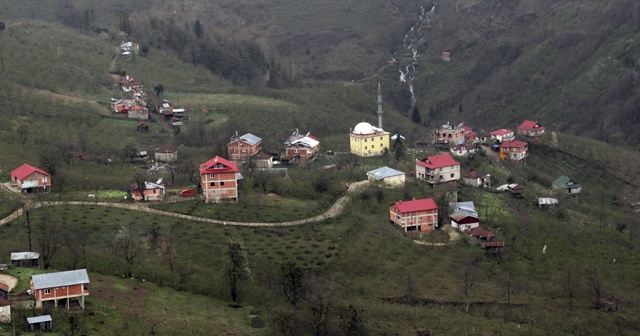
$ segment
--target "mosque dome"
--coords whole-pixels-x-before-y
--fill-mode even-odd
[[[353,130],[353,134],[356,135],[372,134],[376,132],[377,128],[376,128],[369,123],[365,122],[362,122],[357,124]]]

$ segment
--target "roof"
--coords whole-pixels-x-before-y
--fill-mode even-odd
[[[416,142],[414,143],[419,144],[427,144],[431,143],[431,141],[427,139],[423,138],[421,138],[414,141]]]
[[[488,174],[478,171],[474,170],[464,175],[463,177],[468,178],[474,178],[472,179],[482,178],[488,176]]]
[[[376,180],[381,180],[385,178],[394,176],[405,175],[405,173],[401,171],[385,166],[384,167],[378,168],[367,172],[367,175]]]
[[[398,209],[401,213],[420,211],[431,210],[437,210],[438,208],[435,202],[432,198],[422,199],[416,200],[395,202],[394,205],[396,205]]]
[[[581,187],[580,185],[567,176],[563,175],[554,180],[552,184],[558,187],[569,188],[577,188]]]
[[[492,232],[482,227],[475,227],[466,232],[471,236],[486,238],[493,237],[494,235]]]
[[[11,253],[11,260],[25,260],[38,259],[39,257],[39,253],[35,252],[13,252],[15,253]]]
[[[525,120],[519,127],[518,125],[518,129],[529,130],[535,130],[544,129],[544,127],[538,123],[534,121]]]
[[[47,176],[51,176],[50,174],[38,168],[29,165],[25,163],[11,172],[11,175],[16,177],[21,180],[25,179],[26,178],[32,174],[36,172]]]
[[[30,324],[46,322],[51,322],[52,320],[51,316],[49,315],[40,315],[42,316],[29,317],[27,318],[27,322]]]
[[[415,164],[431,169],[440,168],[450,166],[459,165],[460,163],[454,160],[450,154],[444,153],[446,154],[439,154],[434,156],[430,156],[419,161]]]
[[[319,141],[314,138],[310,136],[301,136],[296,139],[290,142],[290,145],[301,144],[307,147],[312,147],[310,148],[316,147],[319,143]]]
[[[546,205],[559,204],[559,203],[558,199],[554,198],[538,198],[538,204],[541,205]]]
[[[463,130],[467,133],[472,132],[472,128],[471,127],[466,125],[463,125],[459,128],[465,129]]]
[[[239,172],[236,164],[219,156],[217,156],[204,163],[200,164],[199,169],[200,167],[200,174],[216,173]],[[215,168],[216,165],[221,165],[224,167]]]
[[[149,126],[148,123],[145,122],[141,122],[137,124],[138,127],[143,126],[147,126],[147,127]]]
[[[86,269],[79,269],[81,270],[76,270],[61,272],[36,275],[31,276],[34,290],[40,289],[58,287],[80,284],[86,284],[90,282],[88,276]]]
[[[241,140],[247,143],[251,146],[255,145],[261,142],[262,140],[261,138],[257,136],[250,133],[248,133],[238,137],[234,136],[233,138],[232,136],[232,142],[233,142],[237,140]]]
[[[464,202],[453,202],[449,203],[449,209],[453,212],[462,211],[466,211],[468,212],[477,214],[474,203],[473,201],[466,201]]]
[[[489,134],[496,136],[503,136],[508,134],[512,134],[513,132],[512,130],[508,129],[500,129],[493,131],[489,133]]]
[[[162,146],[155,149],[156,154],[157,152],[164,153],[173,153],[177,151],[177,148],[172,146]]]
[[[269,154],[262,152],[260,152],[252,157],[254,158],[252,159],[257,160],[269,160],[273,158],[273,156]]]
[[[145,188],[146,190],[161,189],[165,189],[164,185],[156,183],[150,182],[146,182],[145,180]]]
[[[471,218],[479,222],[479,218],[476,216],[470,214],[462,213],[457,213],[449,216],[450,218],[456,222],[458,222],[464,219],[465,218]]]
[[[505,242],[501,241],[499,242],[485,242],[484,245],[485,249],[487,247],[503,247],[505,246]]]
[[[528,144],[525,142],[518,140],[513,140],[509,141],[505,141],[501,143],[500,147],[505,148],[522,148],[527,146]]]

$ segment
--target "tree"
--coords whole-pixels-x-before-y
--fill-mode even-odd
[[[138,170],[137,170],[132,177],[133,187],[132,194],[135,192],[139,192],[141,196],[141,200],[142,202],[146,201],[145,191],[146,189],[146,177],[147,177],[145,172]]]
[[[83,152],[86,152],[88,145],[89,137],[88,130],[86,125],[84,125],[78,129],[77,138],[78,144]]]
[[[342,330],[345,336],[365,336],[370,334],[366,327],[360,315],[356,309],[351,305],[349,305],[342,319],[343,321]]]
[[[119,229],[113,241],[113,250],[115,255],[121,257],[125,262],[127,266],[126,274],[129,278],[133,276],[132,269],[135,263],[144,251],[148,249],[149,246],[147,238],[141,231],[141,230],[131,223],[127,224],[122,224]]]
[[[420,112],[417,106],[414,106],[411,117],[412,121],[417,124],[420,124],[421,120],[421,117]]]
[[[339,154],[337,158],[337,164],[338,168],[346,167],[349,172],[353,172],[356,167],[360,165],[360,158],[356,155],[352,153],[347,153],[349,154]]]
[[[67,165],[68,168],[71,164],[73,160],[75,147],[73,143],[69,142],[65,143],[60,145],[60,155],[62,159]]]
[[[159,84],[154,87],[154,91],[156,94],[157,101],[160,102],[161,100],[161,98],[165,90],[165,88],[163,84]]]
[[[121,10],[120,12],[119,10],[119,29],[124,32],[128,35],[131,35],[132,31],[132,27],[129,15],[129,12],[125,10]]]
[[[460,286],[461,284],[461,292],[466,304],[465,309],[466,313],[469,311],[472,298],[472,291],[473,287],[480,277],[478,268],[476,263],[476,259],[472,257],[464,257],[462,264],[461,273]]]
[[[305,270],[301,266],[294,262],[286,262],[281,265],[282,279],[282,285],[283,291],[286,297],[295,308],[305,294],[305,288],[304,284],[305,274]]]
[[[0,32],[4,30],[6,28],[6,24],[4,22],[0,21]]]
[[[20,140],[21,144],[25,144],[27,141],[29,132],[29,128],[28,125],[24,124],[20,124],[17,128],[16,131]]]
[[[47,146],[42,149],[40,153],[40,157],[39,158],[40,164],[47,172],[53,176],[55,176],[57,172],[58,167],[61,157],[60,151],[52,146]]]
[[[197,38],[200,39],[203,35],[203,27],[199,20],[200,19],[197,19],[194,24],[194,32]]]
[[[394,154],[394,158],[396,162],[396,163],[402,161],[405,157],[406,156],[404,143],[403,144],[402,137],[398,130],[396,140],[394,140],[393,148]]]
[[[244,281],[249,280],[250,272],[246,255],[242,243],[236,240],[232,239],[228,241],[227,248],[228,264],[226,270],[226,275],[227,275],[230,287],[230,292],[233,302],[237,304],[239,302],[239,298],[241,291],[241,285]]]
[[[51,217],[46,214],[43,217],[43,221],[38,234],[38,242],[43,262],[43,266],[46,270],[50,267],[58,251],[66,245],[62,236],[63,229],[57,222],[48,220]]]

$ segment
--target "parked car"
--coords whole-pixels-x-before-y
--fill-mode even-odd
[[[183,197],[192,196],[197,194],[197,190],[195,189],[183,189],[179,194],[179,196]]]

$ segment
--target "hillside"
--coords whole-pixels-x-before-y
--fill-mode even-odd
[[[436,153],[433,148],[414,149],[411,141],[431,135],[431,126],[446,120],[467,122],[476,129],[513,126],[525,116],[537,117],[526,108],[482,114],[463,100],[498,69],[510,73],[507,67],[490,66],[486,73],[473,62],[475,53],[491,56],[489,34],[473,18],[505,9],[504,20],[526,3],[522,1],[512,8],[497,1],[486,9],[483,1],[436,4],[431,32],[456,30],[443,19],[454,13],[468,15],[466,32],[472,40],[487,33],[486,44],[458,44],[462,39],[435,39],[426,44],[414,83],[423,115],[436,105],[424,123],[415,124],[387,102],[387,96],[407,98],[399,92],[386,93],[397,81],[398,69],[391,65],[363,84],[332,82],[279,89],[258,82],[237,86],[235,80],[210,73],[204,66],[182,61],[175,51],[153,48],[129,61],[114,59],[119,38],[39,20],[7,20],[7,28],[0,33],[0,115],[5,121],[0,128],[0,182],[8,182],[10,170],[25,162],[40,164],[59,154],[52,193],[29,196],[32,201],[91,201],[82,205],[63,204],[30,209],[27,202],[1,189],[0,212],[3,218],[19,208],[29,212],[4,224],[0,230],[0,262],[12,252],[31,249],[46,253],[52,269],[87,268],[95,282],[84,319],[90,334],[137,335],[207,334],[211,329],[222,334],[307,335],[558,335],[635,334],[639,328],[640,296],[637,290],[640,228],[637,211],[613,202],[621,196],[638,201],[640,154],[634,149],[560,132],[562,113],[547,110],[540,119],[552,132],[531,147],[525,165],[499,159],[487,149],[476,155],[459,158],[464,173],[477,169],[491,174],[493,186],[513,181],[524,187],[523,198],[514,198],[508,193],[462,186],[458,198],[476,203],[482,224],[507,245],[502,258],[486,257],[478,241],[461,233],[453,240],[444,230],[412,235],[389,222],[389,205],[400,200],[435,198],[444,210],[448,206],[442,192],[408,177],[404,188],[386,188],[373,184],[351,193],[344,211],[322,222],[304,221],[326,211],[345,192],[347,183],[364,179],[366,171],[386,165],[408,172],[415,170],[415,159]],[[251,132],[263,138],[264,149],[282,149],[281,140],[297,128],[320,138],[323,151],[334,150],[338,155],[323,154],[313,163],[289,167],[285,175],[246,171],[239,188],[240,198],[236,204],[211,204],[169,195],[167,202],[130,203],[122,197],[131,186],[133,174],[148,171],[151,163],[132,164],[127,161],[132,149],[151,151],[166,143],[180,148],[179,159],[172,170],[143,176],[153,180],[163,177],[169,193],[196,186],[198,163],[224,153],[231,134]],[[164,84],[163,98],[187,109],[189,118],[179,132],[168,130],[166,121],[154,114],[147,133],[136,131],[137,121],[110,112],[108,99],[124,97],[109,71],[112,64],[141,80],[152,96],[155,85]],[[407,136],[400,151],[379,157],[354,159],[340,153],[348,151],[348,129],[363,120],[375,122],[377,78],[383,82],[386,129]],[[227,269],[229,240],[241,241],[250,272],[242,283],[239,303],[231,303]],[[583,192],[575,198],[551,190],[552,180],[567,174],[583,185]],[[141,211],[139,206],[223,221],[218,224]],[[611,296],[621,299],[615,311],[594,308],[598,299]],[[539,209],[536,199],[556,195],[561,205],[550,209]],[[90,159],[62,159],[70,149],[88,152]],[[241,1],[218,4],[245,17]],[[440,61],[440,50],[452,50],[451,62]],[[133,244],[139,253],[128,259],[125,244]],[[73,322],[74,313],[56,312],[61,320]],[[475,96],[477,104],[499,104],[482,96]],[[281,7],[256,5],[267,15]],[[264,223],[259,227],[237,226],[230,222]],[[523,17],[509,21],[528,31]],[[287,220],[301,220],[302,225],[277,226]],[[548,73],[533,75],[533,88]],[[520,99],[517,94],[506,90],[505,99]],[[353,8],[364,11],[366,4],[353,2]],[[104,202],[131,205],[127,210]],[[64,334],[67,325],[61,323],[56,332]],[[154,6],[176,6],[155,1]],[[514,57],[507,47],[505,58]],[[518,56],[511,63],[525,62]]]

